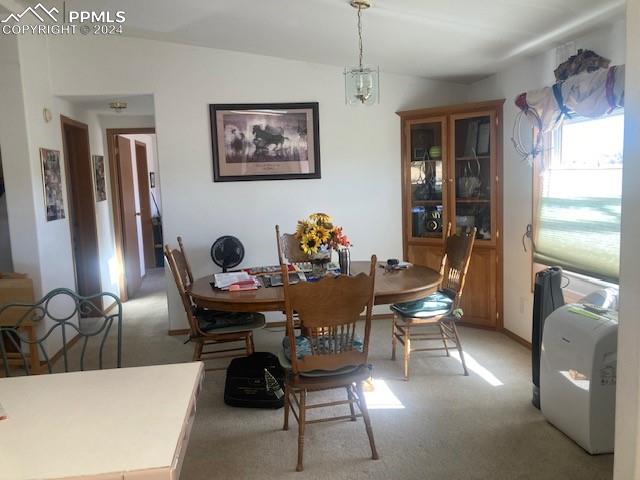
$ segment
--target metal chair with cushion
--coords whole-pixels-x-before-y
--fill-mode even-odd
[[[476,234],[476,229],[466,235],[451,235],[451,224],[448,224],[440,270],[442,281],[438,291],[424,299],[390,306],[394,314],[392,328],[392,354],[391,359],[395,361],[397,341],[404,346],[404,379],[409,380],[409,361],[411,352],[422,351],[445,351],[448,357],[450,347],[457,348],[465,375],[468,373],[460,340],[455,322],[463,315],[459,307]],[[412,343],[418,341],[435,341],[443,342],[443,347],[412,348]]]
[[[190,331],[189,341],[194,342],[193,361],[211,360],[236,357],[254,353],[253,330],[264,327],[265,323],[265,315],[257,313],[224,312],[200,308],[195,305],[189,292],[192,284],[193,276],[185,255],[181,237],[178,238],[180,249],[171,249],[169,245],[165,245],[165,255],[174,279],[186,313]],[[222,349],[214,349],[205,351],[205,347],[209,347],[241,342],[245,345]],[[207,368],[207,370],[221,370],[227,367]]]
[[[373,255],[369,275],[362,273],[353,277],[346,276],[326,277],[317,282],[305,282],[289,285],[286,273],[286,266],[283,266],[284,291],[287,319],[288,358],[281,359],[289,369],[286,379],[285,393],[284,430],[287,430],[290,410],[298,422],[298,450],[297,471],[303,470],[304,431],[307,424],[332,420],[356,420],[359,415],[363,417],[371,449],[373,460],[378,457],[362,385],[370,376],[370,366],[367,362],[372,310],[373,306],[376,259]],[[307,393],[332,389],[345,389],[348,399],[311,405],[307,404]],[[349,415],[310,420],[306,418],[306,410],[349,404]],[[295,337],[293,311],[299,314],[304,337]],[[360,337],[356,333],[357,323],[363,311],[365,312],[364,331]],[[361,413],[356,415],[356,405]]]
[[[43,358],[40,367],[46,366],[48,373],[54,372],[54,366],[61,357],[64,372],[75,370],[74,365],[80,370],[122,367],[122,304],[116,295],[106,292],[84,297],[69,289],[59,288],[50,292],[36,303],[14,303],[0,306],[0,362],[4,368],[5,377],[20,374],[28,375],[41,373],[40,369],[35,372],[29,357],[37,352]],[[40,337],[32,338],[24,334],[23,327],[27,324],[38,324],[41,333]],[[106,309],[102,307],[104,298],[113,300]],[[115,355],[106,356],[105,351],[115,349]],[[71,348],[77,343],[81,344],[75,348]],[[24,352],[28,349],[30,354]]]

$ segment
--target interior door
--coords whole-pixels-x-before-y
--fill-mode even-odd
[[[136,141],[135,146],[139,198],[140,212],[143,241],[143,245],[145,269],[152,268],[155,264],[152,217],[150,201],[149,175],[148,168],[146,144]]]
[[[117,159],[120,173],[121,189],[121,199],[123,236],[124,252],[123,251],[127,294],[129,298],[133,298],[140,287],[141,283],[141,271],[140,267],[139,242],[136,217],[137,215],[135,198],[133,170],[131,152],[131,144],[130,140],[122,136],[117,136]]]
[[[62,121],[63,145],[67,174],[67,181],[70,227],[77,288],[78,293],[83,296],[91,296],[101,291],[100,269],[94,195],[88,130],[88,126],[63,117]],[[98,308],[102,308],[102,299],[94,299],[93,302]]]

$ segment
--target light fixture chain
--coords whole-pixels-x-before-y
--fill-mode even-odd
[[[358,6],[357,13],[358,27],[359,49],[359,67],[361,71],[363,68],[363,42],[362,33],[361,10],[362,10],[361,6]]]

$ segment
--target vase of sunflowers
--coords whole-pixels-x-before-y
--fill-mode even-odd
[[[296,232],[296,237],[300,243],[300,248],[309,258],[312,265],[312,275],[315,277],[321,277],[327,274],[328,266],[331,261],[331,257],[333,249],[338,249],[347,248],[351,245],[347,236],[343,233],[342,228],[333,224],[333,220],[329,215],[322,213],[313,213],[306,219],[298,221]]]

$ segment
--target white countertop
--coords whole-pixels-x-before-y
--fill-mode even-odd
[[[0,378],[0,402],[5,410],[8,418],[0,421],[0,480],[51,479],[169,468],[174,460],[176,448],[184,434],[183,429],[202,378],[203,366],[201,362],[9,378]]]

